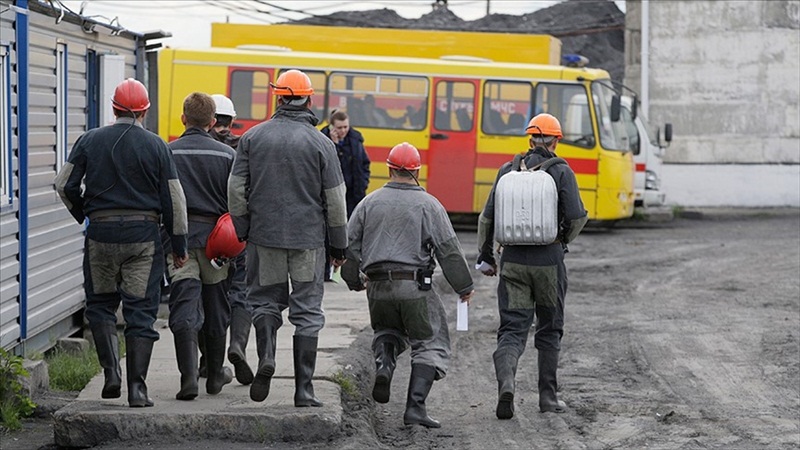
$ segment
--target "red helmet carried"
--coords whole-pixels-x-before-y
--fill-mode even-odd
[[[116,87],[112,101],[112,108],[123,111],[139,112],[147,110],[150,106],[149,96],[146,87],[140,82],[132,78],[128,78],[122,82]]]
[[[314,91],[309,77],[303,71],[292,69],[281,74],[277,79],[275,83],[269,83],[273,90],[273,94],[280,96],[307,96],[312,95]]]
[[[387,161],[387,166],[393,169],[400,170],[404,169],[410,171],[419,169],[421,165],[420,155],[416,147],[406,142],[403,142],[393,147],[389,153]]]
[[[231,217],[229,213],[224,213],[218,220],[214,228],[208,237],[205,252],[206,256],[212,263],[214,267],[219,268],[228,260],[237,256],[246,248],[246,242],[239,242]]]

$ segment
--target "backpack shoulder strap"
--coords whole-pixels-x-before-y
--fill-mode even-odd
[[[556,158],[551,158],[547,160],[536,166],[533,170],[537,170],[535,169],[546,171],[551,167],[557,164],[562,164],[569,165],[564,159],[559,157],[554,157]]]
[[[525,170],[524,165],[524,156],[521,154],[516,154],[512,162],[511,167],[512,171],[516,171]]]

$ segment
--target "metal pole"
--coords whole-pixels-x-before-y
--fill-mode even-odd
[[[641,9],[641,97],[642,111],[645,117],[650,117],[649,112],[649,27],[649,0],[642,0]]]
[[[486,16],[489,16],[490,14],[490,0],[486,0]]]

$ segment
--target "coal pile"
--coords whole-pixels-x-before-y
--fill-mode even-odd
[[[293,22],[312,25],[439,30],[511,33],[549,34],[561,39],[562,44],[562,54],[578,53],[589,58],[591,67],[598,67],[607,70],[613,79],[621,82],[624,75],[624,38],[625,16],[612,0],[568,0],[553,6],[523,15],[492,14],[473,21],[465,21],[442,5],[417,19],[405,19],[390,9],[338,12],[333,14],[308,18]]]

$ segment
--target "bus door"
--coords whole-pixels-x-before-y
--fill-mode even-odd
[[[268,119],[272,115],[269,87],[269,82],[274,79],[273,75],[274,69],[266,68],[230,67],[229,71],[227,96],[232,100],[237,116],[232,128],[233,134],[240,135],[254,126]]]
[[[476,145],[476,110],[479,80],[474,80],[439,78],[434,77],[433,82],[434,88],[433,111],[430,124],[430,140],[427,156],[427,190],[440,201],[448,212],[473,212],[473,200],[475,177]]]

